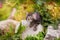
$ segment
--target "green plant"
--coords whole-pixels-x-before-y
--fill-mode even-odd
[[[60,40],[60,38],[56,38],[53,40]]]
[[[11,24],[9,32],[4,33],[6,34],[1,34],[0,36],[0,40],[22,40],[21,37],[22,32],[25,30],[25,26],[24,26],[21,24],[20,23],[19,29],[16,31],[18,32],[13,34],[13,29]],[[0,30],[0,32],[1,32],[1,31]]]
[[[20,33],[20,34],[25,30],[25,26],[20,23],[20,25],[17,31],[17,35],[18,34]]]
[[[24,39],[27,40],[44,40],[44,38],[45,34],[42,32],[40,32],[36,35],[32,36],[28,36]]]
[[[52,17],[50,11],[46,8],[45,4],[46,6],[45,2],[50,2],[53,0],[44,0],[46,1],[42,0],[37,0],[34,7],[35,9],[35,11],[39,12],[42,17],[42,26],[43,24],[44,28],[47,28],[48,25],[52,25],[54,29],[55,29],[59,28],[57,27],[60,22],[59,19],[60,21],[60,19],[55,18],[57,19],[52,19]],[[52,1],[54,2],[58,1],[59,0],[53,1],[55,0]]]

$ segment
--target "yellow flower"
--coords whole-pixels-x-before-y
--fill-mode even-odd
[[[34,11],[33,4],[28,5],[30,4],[28,4],[24,5],[26,4],[21,4],[23,5],[20,5],[19,9],[18,9],[16,14],[15,15],[14,19],[18,21],[20,21],[26,19],[26,12],[33,12]]]

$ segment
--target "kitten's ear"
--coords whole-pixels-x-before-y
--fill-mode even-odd
[[[32,15],[35,20],[37,20],[41,17],[40,16],[38,12],[34,12],[34,14]]]

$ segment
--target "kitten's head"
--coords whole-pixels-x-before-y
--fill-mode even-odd
[[[40,21],[41,17],[38,12],[33,12],[35,13],[27,13],[27,15],[26,19],[31,22],[34,20],[38,21],[39,19]]]
[[[33,19],[35,20],[39,20],[40,18],[40,14],[38,12],[34,12],[34,14],[32,14]]]
[[[34,21],[33,20],[32,13],[27,13],[26,21],[27,20],[30,22]]]

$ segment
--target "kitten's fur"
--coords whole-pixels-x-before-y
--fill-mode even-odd
[[[41,23],[41,15],[38,14],[40,13],[35,12],[33,13],[28,13],[26,18],[29,22],[30,20],[30,27],[34,27],[33,31],[34,30],[35,32],[37,30],[37,26]]]

